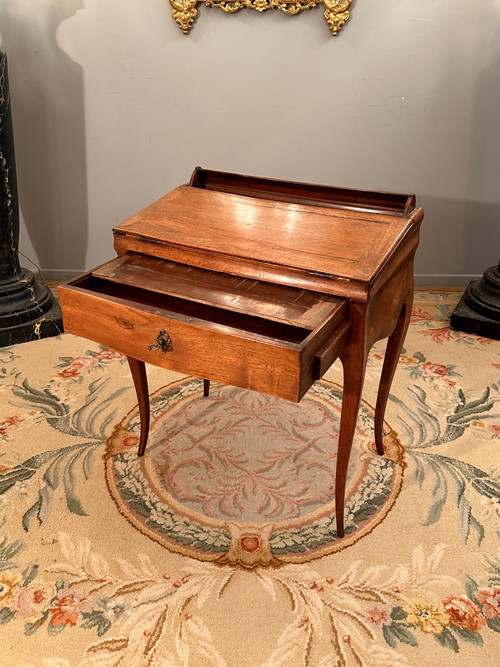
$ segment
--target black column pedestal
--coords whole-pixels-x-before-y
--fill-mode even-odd
[[[17,279],[11,282],[0,286],[0,347],[34,340],[56,335],[63,333],[63,328],[61,310],[50,289],[36,281],[32,272],[25,269],[20,269]]]
[[[0,347],[63,333],[62,317],[60,307],[47,287],[37,282],[31,272],[20,267],[18,255],[19,231],[19,214],[15,158],[11,108],[6,54],[0,50]]]
[[[451,325],[454,329],[495,339],[500,339],[500,262],[499,265],[488,268],[485,272],[481,280],[470,282],[451,318]]]

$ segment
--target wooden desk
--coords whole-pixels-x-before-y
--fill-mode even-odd
[[[138,455],[144,455],[149,429],[149,402],[144,361],[205,379],[205,395],[212,379],[298,402],[315,380],[319,379],[339,356],[343,362],[344,384],[335,489],[337,532],[342,537],[346,475],[363,385],[368,353],[374,342],[389,336],[376,405],[375,438],[378,453],[383,455],[383,420],[390,387],[410,318],[413,293],[413,260],[424,210],[416,207],[414,196],[360,191],[242,176],[196,168],[189,183],[177,188],[113,229],[117,258],[59,287],[65,330],[115,348],[127,354],[137,392],[141,419],[141,434]]]

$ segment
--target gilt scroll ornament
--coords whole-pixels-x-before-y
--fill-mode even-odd
[[[294,15],[321,4],[325,5],[324,17],[332,34],[336,36],[350,17],[349,10],[354,0],[297,0],[293,1],[283,0],[205,0],[206,6],[220,8],[227,13],[234,13],[244,8],[254,9],[261,12],[273,9],[278,9],[287,14]],[[196,7],[201,0],[169,0],[172,7],[172,15],[184,34],[188,34],[198,13]]]

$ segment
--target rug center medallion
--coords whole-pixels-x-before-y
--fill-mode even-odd
[[[349,467],[346,494],[346,537],[339,539],[336,533],[333,498],[342,389],[328,381],[317,382],[299,404],[238,388],[213,384],[210,396],[203,398],[201,380],[188,378],[162,388],[151,399],[152,420],[146,456],[140,459],[136,455],[139,427],[137,407],[123,420],[107,443],[106,457],[106,477],[111,494],[123,515],[139,530],[172,550],[206,560],[237,564],[245,567],[307,561],[348,546],[368,532],[386,515],[399,493],[404,465],[404,451],[391,429],[385,438],[386,456],[380,458],[373,449],[373,408],[362,404]]]

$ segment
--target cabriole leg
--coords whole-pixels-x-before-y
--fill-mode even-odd
[[[354,353],[352,351],[342,356],[344,376],[344,382],[337,462],[335,496],[337,533],[339,538],[344,536],[344,509],[346,478],[350,454],[354,436],[366,368],[366,354],[363,350],[359,350]]]
[[[148,437],[150,421],[150,409],[146,371],[144,362],[131,357],[127,357],[134,383],[138,400],[141,427],[140,434],[140,438],[138,450],[138,456],[143,456],[145,452]]]
[[[403,344],[409,325],[411,314],[411,301],[403,305],[395,328],[388,340],[377,398],[375,413],[375,441],[378,454],[384,455],[383,440],[383,426],[386,407],[391,386]]]

